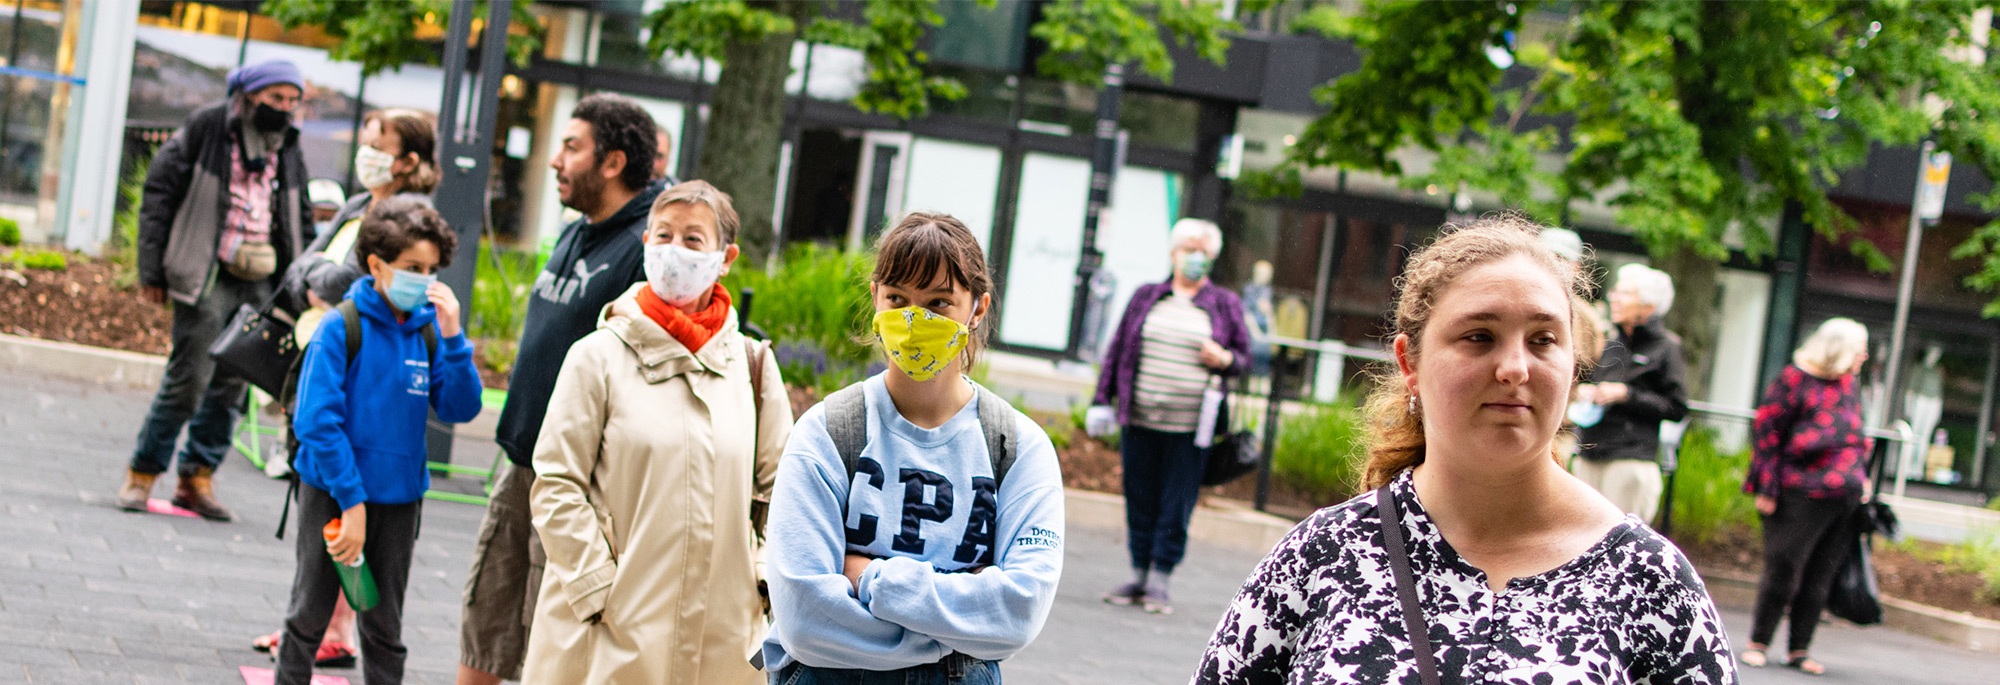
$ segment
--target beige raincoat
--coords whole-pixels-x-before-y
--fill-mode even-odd
[[[645,315],[623,316],[641,283],[606,310],[596,331],[577,342],[566,356],[533,457],[537,480],[530,495],[534,524],[546,551],[547,563],[527,653],[523,682],[532,685],[583,683],[759,683],[764,677],[748,664],[765,628],[754,569],[756,546],[750,515],[753,497],[768,498],[793,419],[775,358],[764,352],[762,416],[756,416],[744,341],[732,312],[717,334],[694,354]]]

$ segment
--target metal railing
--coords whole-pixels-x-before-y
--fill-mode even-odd
[[[247,390],[247,411],[232,437],[232,447],[260,471],[266,468],[265,440],[270,439],[282,450],[283,425],[264,425],[264,411],[272,399],[262,391],[254,386]],[[427,460],[427,467],[433,471],[474,476],[482,480],[480,490],[490,496],[496,469],[504,455],[496,455],[492,467],[482,468]],[[488,497],[431,488],[424,493],[425,498],[484,506],[490,501]]]

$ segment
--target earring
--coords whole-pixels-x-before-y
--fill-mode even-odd
[[[1418,413],[1418,397],[1413,394],[1409,396],[1408,403],[1408,412],[1413,415]]]

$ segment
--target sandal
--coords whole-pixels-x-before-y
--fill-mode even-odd
[[[345,644],[333,642],[325,642],[320,647],[315,658],[315,666],[321,668],[346,668],[353,667],[356,663],[356,655],[353,648]]]
[[[1768,665],[1767,647],[1761,647],[1753,643],[1743,651],[1738,654],[1739,661],[1746,666],[1754,668],[1760,668]]]
[[[282,638],[283,631],[279,631],[271,634],[260,636],[253,639],[252,646],[255,651],[267,653],[272,652],[276,647]]]
[[[1808,675],[1819,676],[1825,674],[1825,669],[1823,665],[1803,654],[1799,654],[1791,657],[1784,665],[1789,668]]]

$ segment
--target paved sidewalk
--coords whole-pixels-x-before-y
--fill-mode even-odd
[[[0,683],[239,683],[238,666],[270,666],[268,658],[249,649],[250,638],[279,627],[292,573],[291,545],[271,537],[283,495],[283,482],[267,479],[236,454],[224,463],[217,486],[240,520],[226,525],[160,515],[125,513],[109,506],[151,393],[0,368],[0,540]],[[1163,617],[1103,604],[1097,596],[1126,576],[1122,530],[1072,528],[1065,576],[1050,622],[1036,643],[1005,665],[1013,683],[1185,683],[1223,609],[1258,558],[1247,552],[1195,543],[1175,580],[1178,613]],[[426,507],[406,611],[405,637],[410,649],[408,683],[448,683],[456,667],[459,598],[481,511],[477,506],[432,501]],[[2000,655],[1978,654],[1888,630],[1828,626],[1821,630],[1817,654],[1833,674],[1818,680],[1775,668],[1745,673],[1745,683],[2000,683]],[[496,452],[489,441],[459,440],[456,461],[485,465]],[[1741,640],[1749,617],[1731,612],[1730,633]],[[356,670],[329,671],[361,685]],[[155,490],[164,499],[173,483],[169,476]]]

